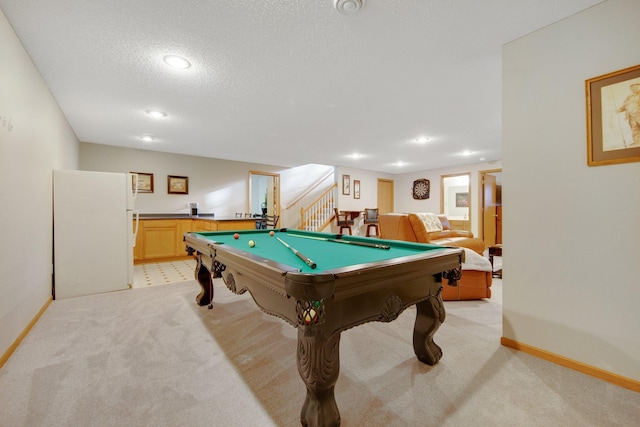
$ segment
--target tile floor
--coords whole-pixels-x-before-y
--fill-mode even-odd
[[[194,259],[180,261],[139,264],[134,266],[134,279],[133,288],[138,288],[194,280],[194,271],[196,263]]]

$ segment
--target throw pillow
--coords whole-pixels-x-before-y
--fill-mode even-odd
[[[451,229],[450,224],[447,218],[444,214],[440,214],[439,216],[438,214],[438,219],[440,220],[442,227],[443,230],[449,230]]]
[[[436,214],[430,213],[415,213],[421,219],[425,226],[427,232],[435,232],[442,231],[442,225]]]

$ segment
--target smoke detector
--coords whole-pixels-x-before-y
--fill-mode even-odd
[[[350,15],[355,14],[360,11],[364,4],[364,0],[334,0],[334,6],[337,11],[342,14],[346,15]]]

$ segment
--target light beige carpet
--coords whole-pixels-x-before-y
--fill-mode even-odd
[[[259,312],[249,295],[237,296],[228,291],[221,282],[216,282],[214,309],[196,306],[194,299],[200,288],[192,281],[54,301],[0,372],[0,427],[31,426],[299,426],[299,413],[306,389],[297,372],[295,360],[296,330],[278,319]],[[414,357],[411,341],[415,309],[406,310],[395,322],[366,324],[341,334],[341,372],[335,391],[344,426],[636,426],[640,409],[640,394],[501,346],[501,280],[495,279],[492,300],[447,302],[447,319],[434,338],[444,350],[444,358],[434,367],[422,364]]]

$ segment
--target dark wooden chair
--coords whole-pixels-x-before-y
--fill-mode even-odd
[[[364,223],[366,226],[367,231],[366,233],[366,237],[374,236],[378,236],[378,222],[379,208],[365,208],[364,213]],[[370,229],[373,228],[375,233],[370,234]]]
[[[347,229],[350,235],[352,235],[352,230],[351,228],[354,224],[354,220],[351,219],[349,213],[340,213],[337,208],[334,208],[335,213],[336,223],[340,230],[340,234],[344,234],[342,230]]]
[[[278,227],[277,226],[279,219],[279,215],[267,215],[265,219],[264,226],[264,228],[270,229],[274,229]]]

